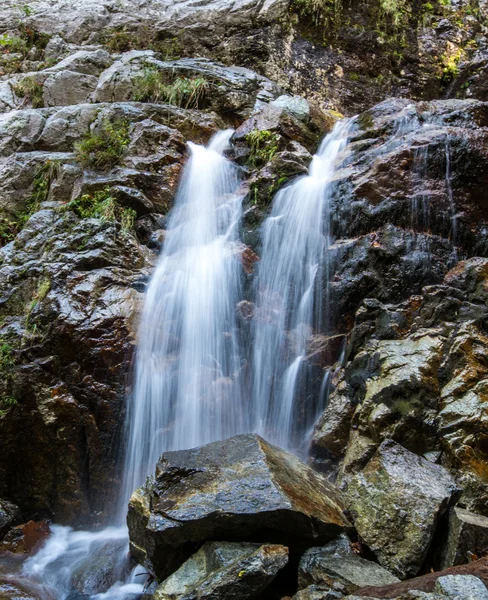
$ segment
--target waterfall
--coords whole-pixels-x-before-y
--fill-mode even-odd
[[[117,526],[96,532],[75,532],[70,527],[53,526],[53,533],[40,551],[25,562],[19,580],[37,584],[45,598],[69,599],[75,575],[89,583],[92,560],[101,552],[110,552],[112,568],[107,591],[86,592],[91,600],[130,600],[142,592],[146,574],[141,566],[130,571],[127,560],[127,531],[123,523],[130,494],[152,473],[162,451],[193,447],[253,430],[284,447],[292,447],[307,433],[314,418],[298,423],[297,387],[311,334],[324,331],[327,323],[321,318],[328,308],[328,271],[327,250],[330,243],[329,212],[333,175],[338,156],[345,145],[350,121],[343,121],[326,137],[312,163],[308,175],[300,178],[278,193],[264,228],[263,251],[255,285],[256,301],[252,341],[253,355],[249,362],[238,330],[236,307],[243,300],[240,228],[242,198],[238,168],[223,156],[233,130],[217,133],[207,147],[189,143],[190,155],[165,233],[163,250],[149,285],[139,327],[133,388],[128,400],[125,462]],[[327,394],[328,374],[324,374],[314,413]],[[252,390],[245,391],[243,381],[253,380]],[[244,375],[250,361],[253,373]]]
[[[191,154],[170,219],[160,260],[148,290],[139,331],[134,388],[128,409],[129,435],[122,502],[124,513],[130,495],[153,469],[163,451],[194,447],[231,436],[246,430],[246,412],[243,405],[240,378],[242,363],[236,319],[236,306],[241,298],[241,274],[240,247],[238,242],[242,197],[238,192],[239,180],[237,167],[220,154],[228,143],[233,130],[217,133],[207,148],[190,143]]]
[[[81,578],[89,590],[93,557],[102,552],[111,556],[110,587],[103,593],[88,592],[86,597],[95,600],[131,600],[140,596],[147,574],[142,567],[128,568],[128,549],[127,530],[124,524],[129,497],[153,470],[163,451],[196,446],[250,430],[242,398],[240,376],[243,366],[236,320],[236,306],[241,298],[241,246],[238,241],[242,198],[239,192],[238,168],[222,156],[234,131],[226,130],[215,135],[207,148],[189,143],[190,155],[169,221],[159,262],[148,289],[139,330],[133,391],[129,398],[127,419],[128,441],[117,525],[98,532],[75,532],[70,527],[54,526],[52,534],[40,551],[25,562],[19,580],[37,584],[44,599],[69,600],[72,589],[74,579]]]
[[[281,447],[296,449],[303,434],[311,426],[299,419],[300,406],[296,399],[297,387],[311,334],[326,326],[323,315],[328,315],[328,285],[323,283],[329,280],[327,253],[330,242],[329,208],[333,184],[332,180],[337,159],[347,142],[347,135],[351,121],[342,121],[337,124],[332,132],[323,141],[311,164],[308,175],[301,177],[278,193],[274,201],[271,214],[264,224],[262,254],[257,274],[256,299],[253,340],[253,362],[254,382],[252,398],[256,430]]]

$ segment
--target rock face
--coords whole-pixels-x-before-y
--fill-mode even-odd
[[[257,435],[243,435],[191,450],[166,453],[157,465],[155,479],[134,493],[129,504],[128,522],[132,553],[141,562],[151,568],[161,580],[181,565],[199,543],[213,539],[265,541],[276,543],[286,543],[295,549],[330,540],[349,526],[337,490],[324,479],[302,463],[294,456],[268,444]]]
[[[22,515],[18,507],[12,503],[5,500],[0,499],[0,540],[2,539],[11,527],[20,523],[22,519]]]
[[[468,562],[474,558],[485,554],[488,547],[488,518],[479,515],[458,507],[454,507],[449,514],[447,541],[445,544],[440,563],[440,568],[447,568],[451,566],[458,565]]]
[[[421,567],[434,534],[435,527],[440,517],[455,500],[458,493],[454,480],[447,470],[414,454],[392,441],[386,440],[379,448],[376,453],[363,470],[347,481],[346,503],[353,516],[355,527],[366,543],[375,553],[380,563],[403,579],[417,574]]]
[[[279,570],[285,566],[288,560],[288,549],[282,546],[223,542],[208,542],[194,555],[189,559],[174,573],[159,586],[154,594],[154,600],[198,600],[202,599],[221,600],[244,600],[258,596],[272,581]]]

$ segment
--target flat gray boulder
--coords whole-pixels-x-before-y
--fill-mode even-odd
[[[156,600],[246,600],[259,594],[272,582],[276,575],[288,562],[288,550],[285,546],[271,544],[265,545],[245,543],[219,542],[208,542],[158,587],[153,597]]]
[[[353,553],[351,549],[345,544],[339,544],[334,541],[324,547],[314,547],[306,551],[300,560],[298,578],[299,588],[302,589],[313,585],[336,590],[344,594],[350,594],[363,587],[370,586],[381,586],[399,582],[400,580],[378,564],[360,557]]]
[[[358,533],[375,554],[381,565],[394,573],[402,579],[415,576],[419,571],[431,542],[439,518],[457,498],[459,491],[453,478],[447,470],[413,453],[391,440],[385,440],[364,469],[349,480],[345,497],[347,506],[351,513]]]
[[[293,455],[267,443],[256,434],[242,435],[194,449],[166,453],[157,465],[155,478],[134,492],[129,504],[128,521],[131,550],[136,559],[154,571],[158,579],[163,579],[175,571],[205,541],[218,539],[283,544],[303,551],[310,546],[323,544],[336,537],[350,525],[344,514],[341,499],[336,488]]]
[[[448,575],[438,578],[435,587],[433,591],[445,596],[448,600],[488,600],[488,590],[483,582],[479,578],[472,575]]]

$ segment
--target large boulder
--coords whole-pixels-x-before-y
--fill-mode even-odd
[[[202,542],[217,539],[282,543],[296,549],[327,542],[349,526],[338,491],[323,478],[290,454],[267,443],[257,435],[241,435],[195,449],[165,453],[157,465],[155,478],[134,493],[129,503],[128,522],[132,554],[154,571],[161,580],[182,564]]]
[[[256,597],[272,582],[279,570],[285,566],[288,560],[288,548],[278,545],[266,545],[243,543],[219,542],[208,542],[158,587],[153,596],[155,600],[243,600]]]
[[[391,440],[386,440],[380,447],[364,469],[351,478],[347,484],[346,503],[353,516],[355,526],[364,541],[376,555],[381,564],[403,579],[413,576],[419,572],[432,540],[438,520],[458,496],[459,491],[453,478],[446,469],[412,453]]]

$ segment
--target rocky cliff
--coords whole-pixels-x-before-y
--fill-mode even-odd
[[[21,508],[7,523],[46,518],[68,524],[101,523],[111,514],[119,471],[120,444],[138,314],[164,235],[167,211],[171,208],[189,141],[206,142],[219,128],[236,127],[230,157],[242,168],[246,196],[241,251],[248,287],[260,252],[259,228],[278,189],[306,170],[319,141],[341,115],[356,116],[335,177],[331,206],[330,276],[327,283],[328,331],[312,338],[307,358],[315,395],[327,368],[333,374],[328,406],[314,430],[310,464],[338,484],[363,545],[400,578],[417,574],[426,565],[451,566],[430,551],[433,535],[447,535],[446,509],[459,500],[459,507],[488,517],[488,482],[485,410],[487,371],[488,86],[486,81],[488,4],[483,0],[372,0],[250,0],[198,2],[154,0],[32,0],[23,6],[5,0],[0,11],[0,495]],[[397,561],[385,555],[389,530],[372,528],[376,506],[361,489],[374,489],[370,473],[384,472],[380,491],[389,486],[395,444],[422,461],[422,469],[440,468],[448,480],[425,516],[427,537],[418,536]],[[245,329],[253,309],[250,299],[238,307]],[[309,391],[302,396],[304,421],[309,400]],[[386,508],[382,523],[395,521]]]

